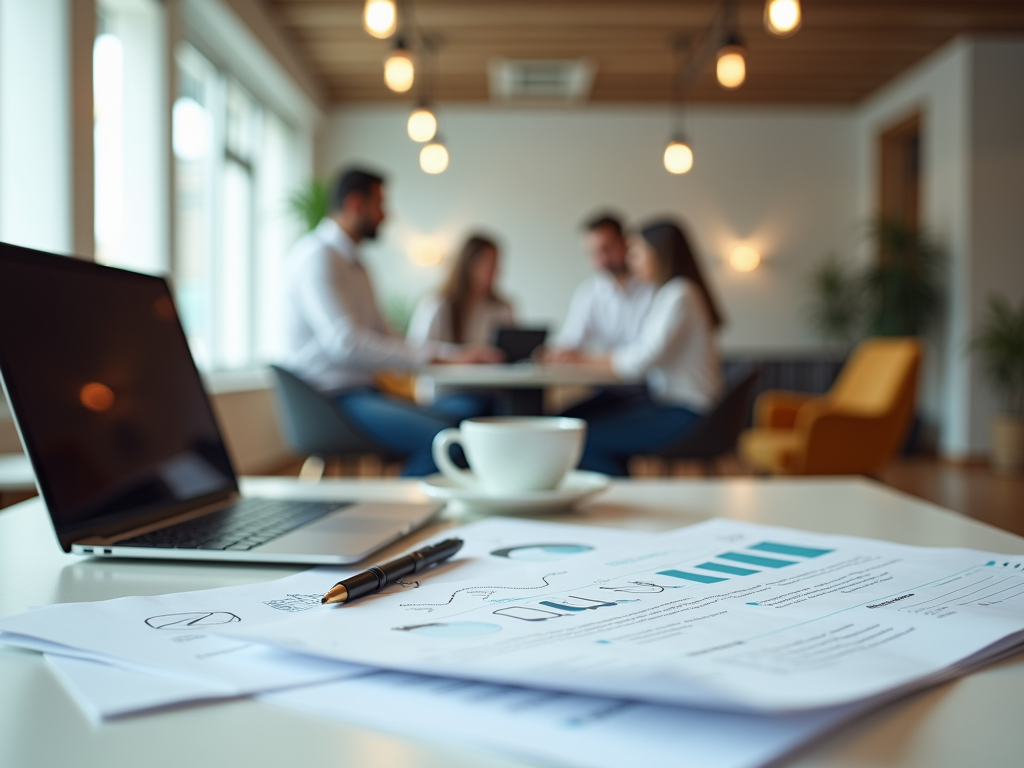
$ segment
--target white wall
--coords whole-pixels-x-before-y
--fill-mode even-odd
[[[939,440],[948,448],[950,437],[964,430],[968,413],[955,405],[964,391],[963,341],[956,342],[957,330],[964,327],[963,295],[969,263],[969,136],[968,131],[969,85],[966,71],[970,47],[963,37],[917,65],[868,99],[861,108],[858,135],[861,179],[860,188],[860,210],[865,221],[877,212],[879,183],[879,134],[918,111],[922,116],[921,179],[921,224],[941,245],[948,256],[945,281],[946,298],[942,323],[928,338],[920,404],[927,420],[941,425]]]
[[[973,337],[983,321],[988,298],[996,292],[1018,304],[1024,300],[1024,37],[978,39],[972,47],[971,72],[972,103],[970,128],[972,161],[971,174],[971,264],[968,326]],[[987,449],[991,411],[1006,406],[994,398],[976,359],[970,367],[969,430],[965,446],[970,453],[977,453]]]
[[[946,250],[944,319],[930,340],[923,400],[925,413],[940,424],[940,449],[952,458],[965,458],[987,453],[990,414],[996,405],[977,362],[968,355],[970,340],[977,332],[988,296],[995,290],[1017,302],[1024,298],[1024,92],[1024,40],[1020,37],[964,36],[950,44],[871,97],[862,107],[858,135],[862,174],[860,206],[866,217],[877,203],[877,134],[917,110],[922,112],[922,223]]]
[[[523,316],[530,321],[560,323],[572,290],[590,271],[581,241],[580,221],[600,208],[622,211],[633,225],[666,212],[686,222],[729,320],[722,344],[728,349],[807,349],[821,346],[805,320],[807,271],[829,250],[846,248],[857,236],[859,220],[854,112],[846,109],[689,109],[685,123],[697,157],[694,169],[684,177],[671,176],[662,166],[661,155],[670,133],[670,114],[666,108],[592,108],[577,110],[512,110],[478,106],[440,109],[441,133],[451,152],[451,164],[445,173],[430,177],[418,168],[418,148],[405,134],[405,109],[364,107],[337,110],[328,128],[323,154],[331,174],[349,162],[382,170],[388,176],[389,214],[380,242],[364,248],[382,296],[420,296],[439,282],[445,266],[427,268],[411,265],[406,254],[428,241],[451,253],[465,234],[477,227],[496,234],[504,245],[504,287]],[[740,242],[755,246],[765,258],[760,269],[743,275],[726,266],[723,259]]]

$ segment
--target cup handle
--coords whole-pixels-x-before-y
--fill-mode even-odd
[[[478,481],[471,473],[456,466],[449,456],[449,449],[452,444],[460,443],[462,436],[460,430],[456,428],[448,428],[435,435],[432,445],[432,454],[435,463],[443,475],[461,487],[472,488],[478,486]]]

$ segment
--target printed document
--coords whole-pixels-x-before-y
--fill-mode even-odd
[[[366,676],[260,696],[263,701],[418,738],[502,751],[527,760],[576,768],[622,768],[626,766],[672,766],[676,768],[756,768],[767,765],[860,714],[861,708],[854,706],[774,717],[637,703],[393,672],[379,672]]]
[[[94,717],[109,718],[192,701],[223,698],[331,680],[364,673],[364,669],[215,634],[210,630],[233,624],[271,624],[322,606],[319,599],[333,583],[361,569],[320,567],[278,580],[242,586],[149,597],[131,597],[105,601],[50,606],[0,620],[0,642],[96,664],[57,665],[66,683],[76,674],[75,696]],[[437,540],[458,536],[466,543],[455,559],[393,586],[392,592],[411,593],[423,584],[516,570],[524,563],[554,563],[621,546],[624,541],[645,542],[651,534],[595,527],[503,518],[491,518],[438,534]],[[119,674],[110,666],[147,675]]]
[[[274,624],[224,627],[219,631],[300,652],[385,669],[582,694],[672,704],[779,713],[840,706],[925,685],[1019,645],[1024,637],[1024,557],[957,549],[924,548],[715,519],[627,546],[613,553],[601,551],[562,561],[537,563],[515,570],[310,611]]]

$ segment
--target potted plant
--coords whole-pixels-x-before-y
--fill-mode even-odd
[[[860,338],[863,325],[864,299],[862,279],[833,252],[827,256],[810,275],[812,298],[809,308],[810,320],[825,341],[841,346],[845,356]]]
[[[998,295],[991,295],[988,301],[987,312],[982,325],[971,346],[979,354],[986,373],[1003,400],[1004,411],[995,415],[992,422],[991,459],[994,470],[1001,473],[1024,472],[1024,299],[1016,312],[1008,299]]]
[[[812,301],[811,320],[825,339],[851,346],[864,336],[921,336],[938,313],[941,303],[941,289],[939,278],[941,251],[922,231],[895,219],[881,219],[871,230],[878,257],[872,265],[863,270],[848,267],[833,254],[826,258],[811,274]]]
[[[882,219],[875,226],[875,236],[878,258],[868,270],[864,278],[868,307],[868,334],[874,336],[921,336],[935,318],[940,306],[939,268],[941,259],[940,249],[920,230],[897,219]]]

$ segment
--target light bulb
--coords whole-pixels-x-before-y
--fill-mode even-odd
[[[394,92],[403,93],[408,91],[413,85],[415,72],[413,62],[409,52],[402,47],[397,47],[389,55],[385,62],[384,69],[384,77],[387,87]]]
[[[438,174],[443,172],[447,168],[449,161],[449,154],[444,144],[439,141],[433,141],[424,146],[420,153],[420,165],[422,170],[429,174]]]
[[[719,84],[723,87],[729,89],[735,89],[741,86],[745,80],[746,73],[745,56],[745,50],[742,46],[735,44],[729,44],[719,50],[716,68],[716,73]]]
[[[364,7],[363,21],[365,30],[372,36],[381,39],[385,39],[391,36],[395,31],[397,23],[397,10],[394,0],[367,0]]]
[[[787,37],[796,33],[800,28],[802,21],[802,14],[799,0],[767,0],[765,7],[764,18],[765,27],[768,32],[779,37]]]
[[[665,150],[663,159],[666,170],[674,174],[684,174],[691,170],[694,159],[692,150],[688,144],[683,140],[679,139],[674,139],[667,146]]]
[[[736,270],[742,272],[748,272],[757,268],[761,261],[761,257],[757,250],[750,246],[742,245],[736,247],[730,255],[729,260],[730,265]]]
[[[410,115],[408,119],[407,126],[408,135],[412,140],[420,143],[430,141],[436,134],[438,125],[436,117],[428,107],[424,106],[419,106]]]

